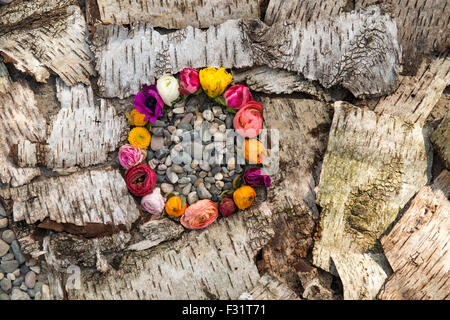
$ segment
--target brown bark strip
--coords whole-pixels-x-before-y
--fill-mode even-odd
[[[318,204],[323,208],[320,221],[321,237],[314,245],[313,262],[316,266],[340,276],[344,286],[344,299],[373,299],[389,274],[389,267],[378,245],[378,239],[395,219],[398,213],[417,191],[426,184],[430,175],[431,161],[430,144],[420,125],[411,125],[396,117],[388,115],[376,115],[373,111],[364,110],[338,102],[335,106],[335,110],[326,152],[322,168],[317,196]]]
[[[7,61],[12,62],[18,70],[31,74],[39,82],[45,82],[52,72],[58,74],[67,85],[74,85],[79,82],[89,84],[89,77],[96,73],[91,62],[93,57],[86,42],[87,32],[85,20],[78,6],[73,5],[74,1],[67,0],[62,2],[54,1],[41,0],[37,1],[18,1],[11,5],[0,7],[0,51]]]
[[[101,235],[105,229],[98,230],[95,226],[103,226],[113,233],[123,229],[129,230],[140,214],[132,197],[129,193],[123,178],[117,170],[110,167],[96,169],[87,170],[67,176],[54,177],[34,182],[24,186],[2,190],[0,194],[4,200],[11,201],[14,221],[24,221],[29,224],[45,221],[48,217],[49,223],[60,225],[65,230],[78,227],[84,228],[88,232],[93,226]]]
[[[450,169],[450,109],[448,109],[448,113],[437,129],[434,131],[430,137],[431,140],[435,149],[439,155],[444,161],[447,168]]]
[[[10,84],[6,92],[0,94],[0,181],[6,184],[10,184],[14,187],[28,183],[35,177],[41,174],[39,168],[18,168],[9,156],[12,146],[22,139],[40,142],[44,141],[45,137],[45,120],[37,107],[34,94],[25,81],[18,81]]]
[[[259,5],[259,0],[243,0],[239,1],[231,0],[186,0],[182,1],[176,0],[159,1],[149,0],[119,1],[121,0],[97,0],[101,22],[107,24],[128,24],[136,22],[149,22],[155,27],[161,27],[169,29],[180,29],[189,26],[197,28],[207,28],[211,26],[220,24],[231,19],[259,19],[260,10]]]
[[[153,29],[150,24],[133,24],[130,30],[116,25],[98,26],[93,42],[97,69],[99,76],[98,84],[102,97],[127,97],[137,92],[142,84],[151,83],[164,73],[176,73],[187,67],[199,68],[209,66],[231,68],[241,68],[261,65],[298,72],[310,80],[317,80],[326,88],[340,85],[349,89],[355,96],[378,96],[392,92],[396,86],[397,70],[400,51],[396,39],[396,25],[387,14],[382,14],[378,7],[373,6],[360,12],[346,13],[339,19],[322,20],[304,27],[300,24],[290,23],[279,23],[270,27],[258,20],[247,21],[237,20],[230,20],[222,24],[204,31],[190,27],[169,34],[163,35]]]
[[[448,248],[450,236],[449,218],[450,210],[450,174],[449,170],[444,170],[431,186],[424,186],[412,201],[410,206],[390,232],[385,236],[381,240],[385,254],[394,271],[380,292],[377,298],[390,300],[394,299],[419,300],[449,300],[450,280],[448,270],[450,259]]]

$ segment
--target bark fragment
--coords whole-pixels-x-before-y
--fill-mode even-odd
[[[211,26],[220,24],[231,19],[258,19],[260,11],[259,4],[259,0],[246,0],[242,1],[226,0],[191,0],[183,1],[173,0],[163,1],[140,0],[125,2],[118,0],[97,0],[101,22],[107,24],[128,24],[136,22],[151,22],[153,26],[171,29],[180,29],[189,26],[197,28],[207,28]]]
[[[38,0],[40,1],[17,1],[10,5],[0,8],[0,51],[7,62],[12,62],[17,69],[32,75],[39,82],[46,82],[50,75],[51,71],[59,75],[64,82],[69,85],[74,85],[79,82],[89,84],[89,77],[94,75],[94,69],[91,63],[93,57],[86,41],[87,34],[86,23],[79,7],[73,4],[77,2],[72,0],[56,1]]]
[[[447,168],[450,169],[450,108],[446,117],[442,121],[438,128],[434,131],[430,137],[431,140],[435,149],[439,155],[444,161]]]
[[[449,200],[450,192],[450,174],[449,170],[444,170],[431,186],[424,186],[412,201],[410,206],[390,232],[385,236],[381,240],[385,254],[394,271],[383,287],[378,296],[381,299],[434,300],[449,300],[450,280],[448,276],[448,269],[450,258],[448,251],[448,247],[450,236],[449,222],[450,204]]]
[[[246,292],[240,295],[239,299],[244,300],[299,300],[298,296],[287,286],[281,282],[275,277],[269,274],[264,274],[259,280],[257,284],[250,292]]]
[[[344,289],[344,298],[374,298],[378,292],[389,272],[389,266],[379,249],[378,239],[395,219],[398,213],[415,193],[427,182],[430,176],[431,162],[430,144],[420,125],[410,125],[397,117],[386,115],[377,116],[373,111],[364,110],[338,102],[335,106],[335,110],[326,152],[320,177],[319,190],[317,194],[318,204],[323,208],[320,221],[321,237],[314,245],[313,256],[313,264],[342,278]]]
[[[0,59],[0,94],[6,93],[9,86],[11,85],[12,81],[10,77],[7,69],[3,62],[2,63]]]

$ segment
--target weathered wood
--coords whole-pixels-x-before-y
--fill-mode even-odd
[[[0,7],[0,51],[5,59],[5,61],[12,62],[18,70],[31,74],[39,82],[45,82],[49,77],[51,71],[59,75],[63,81],[69,85],[74,85],[79,82],[89,84],[89,77],[96,73],[91,62],[93,57],[86,41],[87,33],[85,20],[78,6],[72,5],[78,1],[71,0],[55,1],[40,0],[38,1],[17,1],[9,6]]]
[[[169,242],[145,251],[127,251],[122,258],[118,271],[111,270],[108,274],[94,274],[82,273],[81,286],[80,290],[68,290],[67,295],[69,299],[224,299],[237,299],[241,293],[250,291],[257,283],[260,277],[254,261],[254,257],[257,251],[269,240],[273,233],[270,227],[271,212],[264,201],[260,206],[232,216],[218,220],[204,230],[185,232],[179,240]]]
[[[40,222],[39,227],[61,231],[65,230],[72,233],[81,234],[88,237],[110,234],[122,230],[130,230],[131,226],[139,217],[140,213],[133,198],[129,193],[124,181],[118,170],[108,167],[82,171],[68,176],[54,177],[34,182],[24,186],[2,190],[0,194],[4,200],[11,201],[14,221],[24,221],[29,224]]]
[[[313,100],[284,98],[273,98],[263,97],[265,129],[279,132],[279,153],[271,155],[279,159],[279,169],[271,175],[272,181],[272,187],[268,189],[269,206],[276,214],[273,218],[274,237],[262,250],[262,261],[258,261],[261,271],[275,275],[293,289],[300,295],[311,279],[297,273],[301,270],[313,273],[313,268],[303,268],[302,260],[312,248],[315,223],[319,215],[315,202],[315,194],[314,189],[318,183],[319,173],[321,162],[326,146],[329,128],[331,124],[332,109],[330,104]],[[275,137],[271,137],[273,151],[275,148]]]
[[[259,279],[257,284],[250,292],[246,292],[240,295],[239,299],[244,300],[299,300],[298,296],[287,286],[281,282],[273,276],[269,274],[265,274]]]
[[[20,168],[15,165],[9,155],[11,151],[11,147],[19,141],[25,139],[36,141],[43,141],[45,137],[45,120],[37,107],[34,94],[25,81],[19,81],[11,84],[5,93],[0,93],[0,181],[5,184],[10,184],[13,186],[19,186],[27,183],[40,174],[39,168]]]
[[[301,75],[296,73],[278,69],[273,69],[262,66],[243,71],[232,71],[233,77],[232,84],[239,84],[246,83],[251,90],[261,92],[272,94],[290,94],[296,92],[305,93],[327,102],[339,100],[344,95],[343,90],[332,90],[323,88],[318,82],[305,80]]]
[[[450,85],[450,57],[448,53],[439,57],[432,59],[428,58],[423,60],[415,76],[399,76],[399,86],[394,93],[386,97],[381,98],[375,106],[374,112],[380,114],[390,114],[398,117],[409,123],[418,123],[423,125],[433,108],[439,100],[446,86]]]
[[[447,168],[450,169],[450,109],[448,109],[447,115],[436,130],[431,134],[430,138],[432,142],[434,147],[438,154],[444,161]]]
[[[245,0],[241,1],[229,0],[186,0],[182,1],[176,0],[159,1],[147,0],[138,0],[125,2],[118,0],[97,0],[101,21],[106,24],[112,23],[117,24],[128,24],[136,22],[151,22],[153,26],[171,29],[180,29],[189,26],[200,28],[207,28],[211,26],[220,24],[231,19],[259,19],[260,11],[259,4],[260,0]]]
[[[43,143],[33,143],[26,140],[18,142],[17,155],[17,164],[24,167],[43,165],[51,169],[70,168],[76,166],[85,167],[105,162],[108,156],[108,152],[114,151],[125,138],[128,132],[128,125],[124,116],[118,114],[109,101],[101,100],[99,107],[95,105],[92,89],[81,84],[71,87],[67,86],[58,78],[56,82],[58,100],[60,101],[61,109],[55,117],[53,117],[48,128],[48,138]]]
[[[450,259],[448,248],[450,236],[449,216],[450,212],[450,171],[444,170],[431,186],[424,186],[412,201],[410,206],[390,232],[385,236],[381,240],[385,254],[394,271],[383,287],[378,296],[381,299],[434,300],[448,300],[450,291],[450,280],[448,270]]]
[[[336,275],[347,274],[342,277],[345,297],[374,298],[385,279],[389,267],[379,250],[378,239],[395,219],[398,213],[417,191],[426,184],[431,174],[431,156],[429,140],[419,124],[411,125],[396,117],[388,115],[378,115],[373,112],[337,102],[321,173],[317,197],[318,203],[322,208],[320,225],[321,229],[321,238],[314,244],[313,261],[315,265]],[[380,254],[375,260],[369,253]],[[367,281],[371,281],[371,286],[366,286]],[[354,278],[362,280],[355,283]]]
[[[397,68],[400,51],[396,39],[396,27],[394,21],[386,14],[382,14],[378,7],[372,6],[366,10],[346,14],[337,19],[322,20],[306,27],[293,23],[280,23],[269,27],[258,20],[247,21],[231,20],[204,31],[190,27],[165,35],[155,31],[151,25],[140,23],[132,25],[130,30],[117,25],[98,26],[93,40],[96,65],[99,76],[98,84],[101,95],[105,97],[126,97],[136,93],[142,84],[151,83],[164,73],[176,73],[187,67],[199,68],[209,66],[231,68],[239,68],[262,65],[299,72],[308,80],[317,80],[326,88],[340,85],[349,89],[355,96],[377,96],[392,92],[396,86]]]

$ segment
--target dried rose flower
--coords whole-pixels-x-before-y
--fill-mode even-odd
[[[155,84],[150,86],[143,86],[143,90],[136,95],[133,103],[135,108],[141,113],[145,115],[145,120],[150,120],[150,122],[155,123],[157,119],[157,117],[161,117],[163,115],[162,111],[164,106],[164,102],[159,94]]]
[[[130,192],[136,196],[143,196],[148,194],[152,192],[152,191],[155,186],[157,178],[156,174],[148,165],[142,164],[138,164],[127,171],[125,179],[126,184]]]
[[[260,168],[251,168],[247,170],[243,176],[244,183],[251,186],[255,187],[265,185],[266,187],[270,187],[271,181],[271,180],[270,176],[266,175],[263,174]]]
[[[204,199],[196,202],[187,208],[180,221],[183,226],[188,229],[200,229],[204,228],[212,223],[217,219],[218,215],[218,211],[217,204],[210,200]]]
[[[160,188],[155,188],[152,193],[145,195],[141,200],[141,206],[143,210],[151,214],[156,215],[161,215],[164,209],[166,199],[161,195]]]
[[[134,166],[142,162],[145,158],[145,152],[146,151],[128,144],[126,144],[119,149],[118,156],[120,164],[126,169],[129,169]]]
[[[222,215],[222,216],[227,217],[233,214],[237,211],[237,208],[233,200],[232,196],[227,196],[222,199],[219,205],[219,210]]]

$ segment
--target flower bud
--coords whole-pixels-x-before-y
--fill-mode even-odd
[[[172,106],[173,102],[174,101],[178,98],[180,94],[179,89],[179,84],[177,79],[171,75],[163,75],[162,77],[157,80],[157,84],[156,84],[158,92],[161,97],[166,105],[171,106]]]

